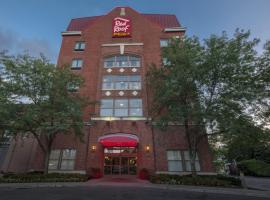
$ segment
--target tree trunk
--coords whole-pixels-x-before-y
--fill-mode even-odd
[[[195,166],[196,150],[194,149],[192,144],[191,143],[191,134],[189,128],[188,119],[187,119],[184,121],[185,133],[186,134],[188,143],[189,151],[190,160],[191,168],[192,175],[193,177],[197,175],[196,169]]]
[[[48,174],[49,164],[49,159],[51,151],[51,147],[50,149],[49,146],[45,154],[44,165],[44,174]]]

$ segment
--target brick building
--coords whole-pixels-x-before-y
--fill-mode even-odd
[[[148,113],[150,106],[149,89],[145,84],[145,74],[151,64],[161,65],[162,61],[161,54],[161,48],[168,45],[170,37],[182,37],[186,31],[179,23],[175,15],[159,14],[142,14],[128,7],[117,7],[107,14],[100,16],[72,19],[66,31],[62,33],[63,38],[57,66],[70,64],[73,71],[82,75],[85,80],[85,86],[81,88],[72,88],[73,92],[77,92],[101,103],[85,109],[84,121],[89,121],[89,113],[96,113],[91,119],[91,123],[86,123],[84,130],[84,143],[71,136],[60,135],[56,138],[50,158],[49,171],[54,171],[87,173],[91,168],[99,168],[104,175],[137,175],[141,169],[145,168],[152,172],[158,172],[185,173],[190,171],[190,161],[186,139],[183,131],[183,127],[179,126],[169,127],[167,131],[163,132],[152,126],[151,117]],[[7,159],[1,170],[20,172],[43,169],[43,156],[35,140],[28,138],[13,142],[9,150]],[[200,142],[197,154],[196,165],[197,170],[201,172],[213,172],[212,161],[206,137]]]

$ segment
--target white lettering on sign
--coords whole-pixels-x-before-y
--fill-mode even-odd
[[[113,34],[113,36],[122,37],[126,36],[130,36],[130,27],[131,29],[130,20],[128,19],[126,19],[118,17],[114,19]]]

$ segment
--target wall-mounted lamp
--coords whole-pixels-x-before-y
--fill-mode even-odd
[[[97,145],[92,145],[91,148],[92,152],[95,152],[97,147],[95,146]]]
[[[150,146],[148,145],[147,144],[145,148],[146,152],[150,152]]]

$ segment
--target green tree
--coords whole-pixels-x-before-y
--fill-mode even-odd
[[[42,55],[40,58],[34,58],[27,55],[21,55],[16,57],[3,56],[1,62],[5,72],[1,74],[4,79],[1,84],[3,91],[8,91],[7,100],[6,105],[13,105],[7,107],[1,105],[0,111],[2,122],[10,132],[17,135],[31,134],[37,141],[44,155],[44,173],[48,173],[48,166],[49,158],[53,142],[55,138],[58,134],[73,134],[81,139],[83,135],[82,129],[83,127],[83,108],[88,105],[88,101],[86,97],[82,97],[75,93],[71,93],[68,89],[82,86],[83,82],[81,77],[71,72],[68,67],[56,67],[48,62]],[[10,116],[5,119],[2,119],[6,116],[2,113],[14,113],[15,116]]]
[[[185,133],[188,142],[191,160],[191,167],[193,174],[196,174],[195,167],[195,154],[199,141],[208,135],[226,134],[236,128],[230,125],[237,119],[241,119],[251,115],[252,108],[259,106],[261,98],[267,98],[265,91],[269,83],[266,79],[262,81],[262,73],[258,70],[258,66],[261,61],[261,57],[257,55],[255,48],[259,41],[256,39],[249,39],[251,33],[237,30],[232,38],[228,37],[225,32],[220,36],[212,35],[201,44],[196,38],[184,38],[176,40],[172,40],[170,46],[163,49],[162,56],[169,61],[161,67],[156,66],[152,66],[148,73],[147,78],[150,87],[153,93],[153,114],[158,124],[165,127],[170,123],[173,123],[184,126]],[[269,68],[266,63],[263,69]]]

